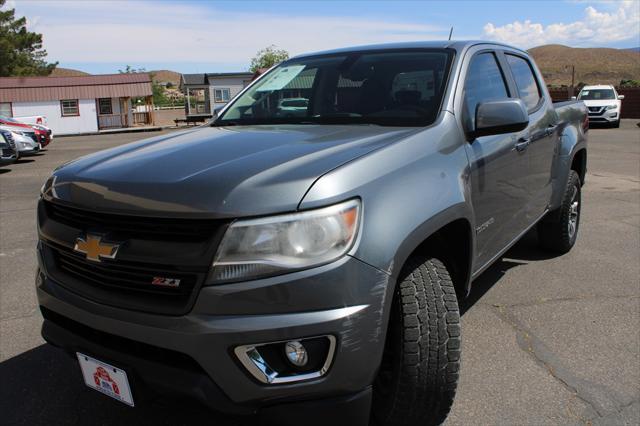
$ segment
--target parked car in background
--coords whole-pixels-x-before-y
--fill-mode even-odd
[[[368,425],[370,414],[376,426],[441,425],[450,410],[460,373],[461,329],[458,299],[468,297],[473,281],[532,228],[537,228],[540,246],[559,254],[572,250],[578,235],[587,157],[587,109],[581,100],[553,104],[541,74],[527,51],[488,42],[442,41],[356,47],[291,58],[260,77],[230,102],[211,125],[97,152],[57,168],[43,185],[38,207],[38,268],[36,284],[45,340],[77,357],[86,384],[96,390],[92,374],[105,365],[121,394],[113,398],[132,406],[131,385],[140,399],[146,391],[191,396],[217,410],[239,413],[261,412],[267,425]],[[289,94],[308,99],[305,115],[282,117],[278,101]],[[499,367],[486,375],[504,373]]]
[[[585,103],[588,109],[589,121],[593,123],[605,123],[617,128],[620,124],[620,118],[622,102],[624,95],[619,95],[613,85],[594,85],[592,86],[584,86],[580,92],[577,98]]]
[[[41,125],[35,124],[30,124],[22,122],[12,117],[0,116],[0,125],[14,126],[15,127],[29,128],[34,130],[37,136],[37,140],[41,145],[43,147],[47,146],[53,139],[53,135],[51,129]]]
[[[19,155],[15,143],[11,134],[11,132],[4,130],[0,130],[0,166],[1,166],[15,162],[19,157]]]
[[[29,116],[13,117],[17,120],[24,123],[29,124],[45,125],[47,124],[47,120],[46,116],[38,115],[34,116]]]
[[[10,132],[15,143],[20,156],[31,155],[41,151],[41,145],[34,129],[15,126],[0,125],[0,130],[4,130]]]

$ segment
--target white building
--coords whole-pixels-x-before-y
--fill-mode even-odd
[[[224,106],[245,87],[251,82],[254,73],[246,72],[235,72],[232,73],[183,74],[181,77],[180,88],[186,97],[185,112],[188,120],[203,120],[211,117],[216,108]]]
[[[68,77],[14,77],[0,78],[0,115],[12,117],[46,116],[46,125],[57,135],[96,133],[103,130],[153,124],[152,87],[150,75],[144,73],[131,74],[99,75]],[[134,112],[132,103],[147,105],[143,112]]]

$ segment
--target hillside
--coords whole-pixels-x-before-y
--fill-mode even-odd
[[[561,45],[547,45],[533,48],[529,50],[542,72],[547,84],[557,86],[571,84],[571,69],[566,69],[566,66],[575,65],[575,83],[583,82],[589,84],[619,84],[621,79],[627,79],[640,80],[640,53],[629,50],[606,48],[573,48]]]
[[[157,82],[171,82],[175,88],[180,84],[180,78],[181,74],[180,73],[168,70],[153,70],[148,72],[153,75],[153,80]]]
[[[89,75],[91,74],[85,72],[73,69],[61,68],[60,69],[59,67],[54,69],[50,75],[52,77],[69,77],[82,76]]]

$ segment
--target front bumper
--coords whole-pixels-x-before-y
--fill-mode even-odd
[[[195,305],[189,314],[181,316],[158,315],[121,309],[92,302],[67,290],[48,277],[40,259],[41,270],[37,280],[37,296],[45,317],[42,334],[49,342],[70,352],[84,352],[130,371],[132,376],[153,388],[188,395],[220,411],[236,413],[247,413],[264,410],[273,411],[273,407],[292,402],[336,398],[353,400],[367,416],[370,388],[382,356],[388,310],[383,307],[390,276],[352,257],[345,257],[337,262],[314,269],[261,280],[201,288]],[[234,353],[234,348],[243,345],[295,339],[331,334],[336,340],[336,348],[333,361],[327,373],[321,377],[307,381],[276,385],[267,385],[259,382],[245,370]],[[140,345],[154,352],[173,354],[190,361],[189,374],[173,371],[176,362],[159,359],[152,366],[130,359],[136,356],[132,348]],[[165,375],[182,379],[165,381]],[[148,359],[147,354],[137,358]]]
[[[602,107],[591,107],[588,112],[589,122],[598,123],[612,123],[618,121],[620,118],[618,109],[610,110],[606,110]]]
[[[37,143],[33,143],[33,144],[30,143],[26,144],[22,142],[16,142],[17,150],[19,151],[20,155],[20,156],[36,154],[37,153],[41,150],[41,145]]]

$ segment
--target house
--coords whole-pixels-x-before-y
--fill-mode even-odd
[[[64,77],[14,77],[0,78],[0,115],[19,117],[41,115],[46,117],[48,125],[56,135],[66,135],[98,132],[102,130],[123,128],[153,124],[153,103],[151,77],[146,73],[99,75]]]
[[[211,117],[216,108],[223,106],[251,82],[253,74],[249,72],[231,72],[228,73],[182,74],[180,82],[180,90],[184,93],[186,98],[185,109],[187,119],[197,120],[200,119],[204,120]]]

